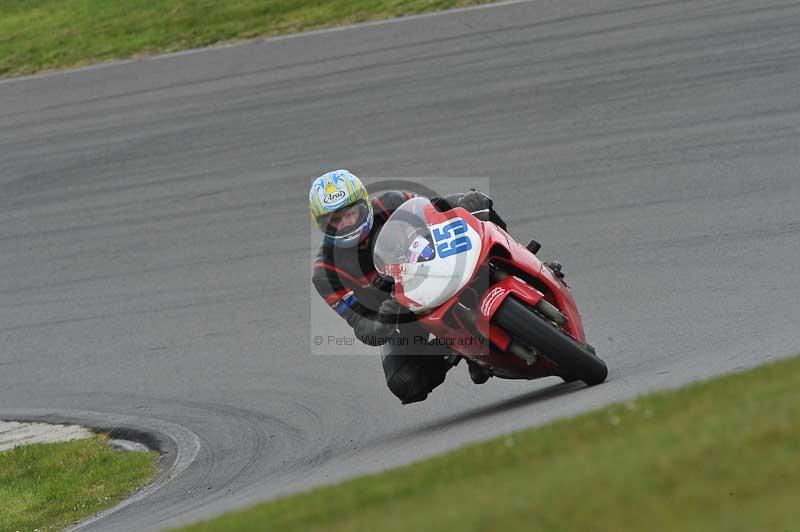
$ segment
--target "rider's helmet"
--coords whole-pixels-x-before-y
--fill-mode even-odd
[[[373,212],[367,191],[360,179],[348,171],[343,169],[326,173],[314,180],[309,192],[309,205],[311,218],[323,233],[326,240],[335,246],[342,247],[353,247],[366,238],[372,228]]]

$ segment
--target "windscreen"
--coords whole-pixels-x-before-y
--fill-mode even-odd
[[[373,258],[376,270],[386,275],[390,274],[388,266],[394,264],[413,264],[429,261],[435,258],[435,253],[429,227],[424,215],[424,208],[431,203],[428,199],[421,197],[415,197],[402,204],[389,218],[381,229],[373,249]]]

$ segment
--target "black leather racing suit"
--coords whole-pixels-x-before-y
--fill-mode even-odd
[[[375,325],[379,319],[377,310],[384,301],[390,297],[391,283],[387,283],[375,270],[372,255],[375,238],[393,211],[416,194],[402,191],[383,191],[369,196],[373,209],[374,222],[369,235],[357,247],[347,248],[335,247],[324,240],[314,261],[312,281],[319,294],[331,308],[346,320],[360,340],[369,345],[380,345],[384,371],[388,387],[404,404],[424,400],[430,391],[443,382],[450,365],[444,358],[452,352],[445,347],[426,344],[418,339],[428,337],[428,333],[408,316],[398,326],[400,337],[408,338],[407,342],[387,342],[375,334]],[[482,195],[485,201],[471,192],[430,199],[441,212],[460,205],[472,211],[492,208],[491,199]],[[492,210],[493,219],[506,226]]]

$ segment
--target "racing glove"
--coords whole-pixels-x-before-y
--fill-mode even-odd
[[[470,212],[473,212],[492,208],[493,202],[487,195],[479,191],[473,189],[468,192],[464,193],[449,194],[443,197],[438,197],[430,198],[436,209],[442,212],[449,210],[455,207],[461,207]]]
[[[347,317],[348,324],[352,326],[356,335],[363,343],[373,346],[379,345],[381,341],[392,337],[397,334],[398,323],[405,323],[413,319],[413,314],[394,299],[388,298],[381,305],[376,316],[353,314]]]
[[[461,195],[461,197],[456,201],[456,206],[461,207],[470,212],[474,212],[484,210],[491,210],[493,206],[493,200],[484,193],[473,189]]]
[[[472,189],[465,193],[452,194],[441,197],[432,198],[431,201],[437,210],[443,212],[451,209],[455,207],[460,207],[470,212],[489,210],[489,220],[495,223],[505,230],[507,226],[505,222],[493,208],[493,200],[483,192]]]

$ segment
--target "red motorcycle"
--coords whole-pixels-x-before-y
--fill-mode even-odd
[[[597,356],[593,347],[586,342],[580,314],[570,290],[536,255],[540,245],[533,240],[526,248],[493,222],[484,221],[460,207],[440,213],[427,198],[415,197],[406,202],[392,214],[380,231],[373,250],[373,261],[378,272],[394,279],[394,296],[398,302],[415,313],[420,324],[435,337],[432,341],[444,343],[494,376],[512,379],[534,379],[556,375],[567,381],[580,380],[591,386],[604,382],[608,372],[606,364]]]

